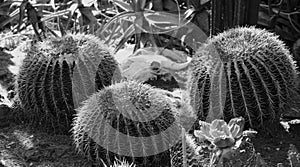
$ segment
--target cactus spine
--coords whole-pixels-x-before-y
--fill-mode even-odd
[[[185,152],[186,156],[187,166],[189,167],[193,167],[202,166],[203,164],[203,158],[199,153],[198,147],[196,143],[194,138],[191,135],[187,134],[186,135],[186,154]],[[171,167],[182,167],[183,165],[183,153],[182,140],[179,141],[179,142],[170,149],[171,163]]]
[[[168,166],[170,162],[168,149],[169,149],[170,140],[176,140],[180,135],[180,130],[175,118],[177,105],[171,101],[165,90],[154,88],[148,85],[139,83],[135,81],[125,81],[127,82],[118,83],[97,92],[84,102],[84,105],[80,107],[73,123],[74,126],[72,130],[75,145],[79,152],[83,153],[89,158],[96,161],[103,160],[107,164],[112,164],[115,158],[121,159],[126,158],[129,162],[133,162],[138,166],[157,165]],[[171,131],[165,132],[169,127]]]
[[[34,126],[42,128],[55,133],[65,133],[69,131],[73,116],[75,113],[72,93],[73,83],[80,84],[84,84],[77,80],[74,82],[74,75],[79,75],[73,73],[75,67],[79,66],[80,62],[85,64],[77,68],[77,73],[80,73],[80,77],[83,78],[88,76],[93,80],[91,73],[97,73],[93,82],[97,84],[97,89],[101,89],[105,86],[108,86],[113,76],[111,74],[118,70],[118,66],[109,51],[108,47],[103,44],[99,39],[91,35],[85,35],[81,34],[73,35],[70,34],[58,39],[47,39],[46,41],[34,44],[26,49],[27,55],[23,62],[17,81],[18,96],[20,100],[26,116],[26,121],[33,124]]]
[[[281,41],[273,34],[264,30],[252,27],[241,27],[228,30],[212,38],[198,50],[192,60],[191,75],[189,81],[189,88],[191,96],[191,103],[198,114],[199,120],[205,120],[211,115],[214,119],[223,118],[227,121],[234,117],[242,116],[246,119],[250,126],[255,128],[264,126],[264,121],[278,119],[283,112],[286,111],[292,102],[295,94],[296,71],[296,67],[289,52]]]

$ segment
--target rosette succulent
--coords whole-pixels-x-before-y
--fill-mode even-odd
[[[219,148],[223,148],[230,147],[234,145],[237,139],[241,137],[243,133],[243,129],[245,121],[242,117],[238,118],[235,118],[231,120],[228,125],[224,120],[215,120],[211,123],[209,123],[201,121],[199,122],[200,126],[200,130],[195,130],[194,132],[195,136],[196,136],[201,139],[205,139],[209,141],[217,147]]]
[[[223,120],[216,119],[210,123],[200,121],[200,130],[196,130],[194,131],[194,135],[199,138],[200,141],[208,141],[212,144],[213,148],[212,146],[213,155],[211,159],[211,163],[213,163],[218,162],[224,158],[229,158],[235,150],[239,148],[242,143],[244,137],[248,137],[257,132],[253,131],[243,131],[244,126],[245,122],[244,118],[240,117],[238,118],[232,118],[228,124]]]

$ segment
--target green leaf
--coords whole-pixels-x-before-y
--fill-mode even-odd
[[[145,19],[149,24],[153,30],[154,32],[159,34],[169,32],[178,29],[187,25],[191,20],[191,18],[187,20],[188,19],[184,19],[184,15],[180,16],[178,15],[165,12],[154,12],[148,11],[144,13]],[[148,29],[150,29],[149,27]]]
[[[121,39],[121,40],[117,45],[114,51],[114,53],[118,52],[121,47],[122,49],[122,45],[123,47],[124,45],[129,39],[133,34],[134,36],[135,30],[133,25],[131,25],[125,32]]]
[[[113,3],[119,7],[127,12],[132,11],[130,12],[134,11],[131,5],[125,2],[118,0],[112,0]]]
[[[102,34],[109,29],[110,25],[111,27],[112,25],[113,24],[119,19],[127,17],[134,17],[136,14],[133,12],[124,12],[122,13],[117,15],[110,19],[105,25],[101,31],[102,32],[96,32]]]
[[[53,14],[45,15],[41,20],[42,22],[47,21],[56,17],[65,16],[63,15],[67,15],[71,12],[70,11],[66,9],[67,10],[64,10],[52,13]]]

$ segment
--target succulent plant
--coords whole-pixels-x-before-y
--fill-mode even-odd
[[[79,109],[74,120],[72,129],[74,142],[78,151],[82,153],[92,160],[97,161],[102,160],[105,164],[112,165],[115,158],[121,159],[125,158],[128,161],[134,163],[138,166],[157,165],[164,166],[168,166],[170,162],[169,152],[168,150],[171,144],[177,142],[177,138],[180,137],[181,128],[178,125],[176,117],[180,106],[175,98],[167,91],[134,81],[126,81],[109,86],[92,95]]]
[[[120,73],[117,63],[110,53],[108,46],[104,45],[99,39],[91,35],[76,34],[70,34],[60,38],[51,38],[44,41],[33,44],[26,49],[27,54],[20,69],[19,75],[17,78],[17,87],[18,95],[26,117],[25,122],[32,123],[34,126],[42,128],[49,132],[60,133],[64,133],[69,132],[76,106],[75,103],[79,104],[83,100],[88,96],[95,91],[111,84],[113,78],[120,75],[112,75],[115,73]]]
[[[292,103],[295,102],[294,97],[297,96],[295,86],[297,75],[296,66],[289,52],[286,48],[283,42],[279,40],[277,36],[265,30],[252,27],[240,27],[238,28],[230,29],[211,38],[197,52],[193,58],[191,65],[191,73],[189,81],[189,89],[191,96],[191,104],[197,113],[198,119],[210,122],[215,119],[223,118],[227,122],[232,118],[241,116],[245,118],[247,124],[254,128],[261,128],[268,122],[278,120],[282,113],[288,110]]]
[[[232,155],[236,155],[235,151],[242,145],[244,137],[250,137],[257,132],[253,131],[243,131],[244,126],[245,122],[244,118],[240,117],[238,118],[232,118],[228,124],[223,120],[216,119],[211,122],[213,123],[209,123],[202,121],[199,122],[200,126],[200,130],[195,130],[194,132],[195,136],[200,140],[198,141],[203,141],[207,140],[211,143],[213,147],[212,146],[213,155],[211,159],[211,164],[220,163],[224,157],[228,159],[232,158]]]

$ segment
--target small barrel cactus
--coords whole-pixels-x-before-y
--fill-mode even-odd
[[[240,27],[228,30],[208,40],[197,52],[193,58],[191,65],[191,73],[189,81],[189,89],[191,97],[191,104],[198,115],[198,119],[210,122],[215,119],[224,118],[227,122],[232,118],[241,116],[245,118],[248,125],[254,128],[259,128],[265,125],[266,121],[273,121],[279,118],[282,113],[288,109],[293,100],[296,95],[295,90],[296,76],[297,78],[296,66],[289,52],[286,48],[282,41],[279,40],[277,36],[264,30],[253,27]]]
[[[65,133],[70,130],[73,117],[75,110],[74,102],[78,102],[74,97],[84,96],[82,94],[78,95],[78,87],[87,96],[95,91],[111,84],[114,74],[120,73],[118,65],[110,53],[109,49],[97,38],[91,35],[75,34],[70,34],[60,38],[50,38],[45,41],[34,44],[26,49],[26,56],[21,67],[19,75],[17,79],[17,89],[19,98],[24,111],[23,115],[26,116],[25,122],[31,123],[38,127],[42,128],[49,132],[60,133]]]
[[[112,85],[101,90],[90,97],[79,109],[73,123],[74,126],[72,130],[74,142],[78,150],[89,158],[95,161],[103,161],[110,166],[116,158],[121,159],[125,159],[130,162],[134,163],[138,166],[169,166],[170,158],[168,149],[179,140],[181,130],[177,121],[176,115],[178,112],[178,106],[177,101],[170,96],[169,92],[161,89],[155,88],[149,85],[140,83],[135,81],[127,81]]]

